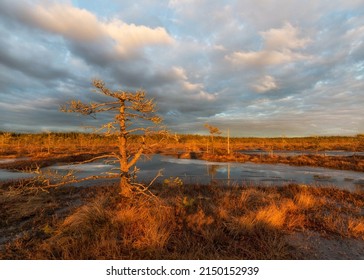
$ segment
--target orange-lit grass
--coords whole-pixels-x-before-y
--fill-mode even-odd
[[[206,160],[211,161],[216,161],[225,162],[229,161],[238,162],[251,162],[258,163],[277,164],[277,163],[293,165],[298,166],[306,166],[323,167],[343,170],[347,170],[364,171],[364,156],[333,156],[317,155],[313,154],[309,155],[285,156],[273,155],[249,155],[241,153],[236,153],[228,155],[224,154],[205,154],[201,153],[197,154],[197,158]]]
[[[29,134],[4,133],[0,132],[0,155],[4,156],[9,155],[26,156],[66,154],[64,153],[101,152],[105,151],[109,152],[117,146],[117,139],[113,137],[108,137],[90,133],[51,133]],[[230,139],[230,151],[256,149],[261,149],[266,151],[281,150],[308,150],[312,151],[333,150],[360,151],[364,151],[364,135],[358,135],[356,136],[340,136],[318,137],[300,137],[290,138],[286,137],[266,138],[243,137],[239,138],[235,137]],[[155,145],[157,150],[164,152],[169,151],[171,152],[179,150],[186,151],[206,151],[209,140],[209,136],[195,135],[178,135],[178,142],[174,136],[169,138],[161,144],[157,145],[161,139],[150,139],[149,142]],[[215,137],[214,143],[216,154],[226,154],[227,144],[227,138],[218,136],[220,137]],[[138,136],[133,140],[138,141]]]
[[[38,255],[41,258],[74,259],[87,259],[152,258],[162,258],[162,253],[170,235],[171,230],[173,227],[173,219],[169,219],[170,215],[169,211],[166,207],[160,209],[152,205],[141,207],[126,205],[124,209],[116,210],[107,209],[105,197],[97,198],[90,203],[82,207],[65,219],[65,220],[59,227],[56,234],[40,247]]]
[[[34,230],[28,229],[27,234],[11,241],[0,251],[0,258],[51,259],[287,259],[304,258],[300,251],[287,243],[285,236],[297,232],[313,231],[330,238],[354,238],[364,241],[364,226],[363,215],[364,203],[363,194],[347,192],[335,189],[293,185],[284,187],[231,187],[219,188],[211,186],[201,186],[187,185],[170,187],[154,186],[152,190],[159,199],[154,199],[143,196],[136,196],[132,198],[121,198],[113,187],[106,187],[99,191],[93,191],[92,198],[83,205],[64,216],[58,216],[49,210],[48,216],[42,216],[42,221],[34,215]],[[18,221],[22,218],[17,216],[14,209],[13,218]],[[60,200],[66,200],[66,196],[60,196]],[[43,194],[45,200],[50,198]]]
[[[194,157],[216,161],[230,161],[264,163],[281,163],[300,166],[304,165],[315,166],[346,170],[364,171],[364,156],[328,156],[317,154],[290,156],[281,156],[273,154],[273,150],[296,150],[301,151],[308,150],[312,152],[316,151],[329,150],[364,151],[364,139],[363,135],[343,137],[336,136],[328,137],[314,137],[292,138],[281,137],[275,138],[230,138],[230,155],[227,154],[227,139],[223,137],[216,137],[214,145],[215,151],[214,155],[207,153],[209,142],[209,136],[193,135],[180,135],[177,142],[175,137],[168,138],[162,142],[158,139],[149,139],[150,149],[147,153],[163,153],[176,155],[182,151],[186,152],[181,156],[188,156],[192,153]],[[40,165],[65,159],[70,162],[72,157],[93,156],[110,153],[118,149],[116,138],[93,134],[73,133],[58,133],[26,134],[0,133],[0,157],[30,157],[31,161],[23,162],[21,167],[25,168],[32,167],[32,162]],[[260,149],[272,153],[267,155],[248,155],[236,152],[246,149]],[[0,164],[0,168],[19,169],[14,162],[10,164]],[[131,143],[137,143],[140,139],[135,135]]]
[[[350,218],[348,221],[348,230],[354,237],[361,238],[363,239],[364,233],[364,219],[363,217],[360,217],[356,218]]]

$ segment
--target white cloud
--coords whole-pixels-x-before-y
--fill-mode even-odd
[[[292,26],[290,23],[286,22],[284,26],[280,29],[276,29],[272,28],[267,31],[260,33],[263,38],[265,42],[265,48],[269,50],[280,50],[293,49],[302,48],[306,46],[311,40],[307,38],[298,38],[299,33],[298,29]]]
[[[102,25],[106,34],[107,34],[113,39],[117,42],[117,49],[119,53],[123,54],[127,54],[132,51],[136,48],[142,48],[146,46],[156,45],[161,44],[172,44],[174,40],[166,31],[163,27],[158,27],[153,29],[149,27],[145,26],[138,26],[134,24],[127,24],[119,20],[115,20],[109,23],[103,23]]]
[[[152,28],[142,25],[128,24],[118,19],[108,20],[101,20],[89,11],[75,7],[68,3],[64,3],[37,1],[32,3],[20,1],[24,3],[8,4],[4,5],[15,14],[17,18],[45,31],[63,36],[66,39],[80,44],[97,43],[104,45],[111,42],[115,53],[124,56],[149,46],[169,44],[173,43],[174,40],[163,27]]]
[[[176,78],[179,85],[182,90],[183,94],[187,96],[192,99],[199,100],[203,100],[212,101],[216,99],[216,94],[208,93],[205,89],[204,85],[201,83],[194,83],[190,81],[187,75],[185,70],[181,67],[172,67],[172,72]]]
[[[102,26],[96,17],[96,16],[84,9],[79,9],[65,3],[49,2],[40,2],[33,4],[26,2],[26,9],[20,7],[20,5],[15,7],[15,12],[22,18],[30,23],[44,30],[58,34],[70,39],[78,41],[92,41],[101,39],[103,37],[104,33]]]
[[[259,66],[267,66],[288,63],[300,60],[308,59],[311,57],[298,52],[296,50],[304,47],[311,41],[307,38],[298,38],[298,30],[288,23],[287,23],[280,29],[269,29],[268,31],[262,32],[260,34],[264,40],[264,46],[262,50],[258,51],[248,51],[250,52],[238,51],[234,52],[225,56],[225,59],[231,63],[236,65]]]
[[[278,87],[276,80],[272,76],[266,75],[258,80],[256,84],[252,85],[253,90],[257,92],[258,93],[263,93],[267,92],[271,90],[277,89]]]
[[[111,87],[133,89],[142,87],[158,102],[161,113],[172,130],[177,128],[181,132],[201,131],[201,119],[216,116],[221,127],[229,125],[237,134],[254,135],[302,135],[345,128],[362,134],[364,124],[362,119],[364,39],[363,18],[364,4],[363,0],[306,1],[278,0],[203,0],[169,1],[57,0],[0,0],[0,90],[2,111],[0,129],[28,127],[36,131],[39,125],[53,127],[65,125],[75,128],[84,121],[58,112],[58,105],[68,99],[75,98],[87,101],[99,101],[103,97],[90,94],[90,78],[101,77]],[[22,100],[47,100],[47,96],[60,99],[45,104],[29,103],[17,112],[10,112],[11,104],[23,104]],[[315,132],[308,128],[311,123],[317,125]]]
[[[299,53],[295,53],[289,50],[279,51],[273,50],[265,51],[251,52],[242,52],[238,51],[224,57],[229,61],[229,62],[236,65],[259,66],[267,66],[288,63],[309,58],[309,57]]]
[[[172,68],[172,72],[173,74],[177,79],[186,80],[188,79],[186,73],[186,72],[182,67],[178,67],[176,66]]]

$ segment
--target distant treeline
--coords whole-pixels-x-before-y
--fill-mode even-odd
[[[160,152],[167,151],[211,151],[212,146],[223,153],[229,149],[230,152],[251,149],[274,150],[333,150],[364,151],[364,134],[359,134],[355,136],[320,136],[298,137],[230,137],[229,139],[225,136],[214,136],[213,143],[210,135],[186,134],[172,134],[167,137],[163,135],[154,135],[146,140],[148,145],[153,146],[154,151]],[[118,147],[118,141],[117,136],[106,136],[102,134],[74,132],[59,132],[25,133],[8,132],[0,131],[0,152],[3,154],[35,154],[44,152],[51,153],[62,153],[63,151],[74,152],[79,152],[92,151],[97,152],[110,151]],[[140,135],[130,135],[132,144],[142,140]]]
[[[282,136],[280,137],[230,137],[230,142],[247,142],[245,143],[254,142],[264,142],[268,141],[273,143],[275,142],[288,141],[292,142],[301,141],[305,142],[328,141],[364,141],[364,134],[358,134],[353,136],[315,136],[293,137]],[[52,132],[30,133],[24,133],[12,132],[0,131],[0,137],[16,138],[21,137],[29,137],[40,138],[47,137],[51,136],[56,138],[71,139],[77,139],[81,137],[102,139],[117,137],[115,136],[105,136],[104,134],[80,132]],[[183,143],[191,141],[195,141],[200,142],[208,140],[211,135],[190,134],[170,134],[172,135],[168,138],[172,141]],[[226,141],[227,136],[214,136],[214,138],[217,142],[222,141]],[[158,139],[164,137],[160,135],[156,135],[151,137]],[[131,135],[129,136],[136,139],[140,137],[139,135]]]

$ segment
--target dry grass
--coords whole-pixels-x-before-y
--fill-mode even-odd
[[[364,234],[364,218],[362,217],[359,218],[349,219],[348,224],[348,231],[355,237],[359,238],[363,238]]]
[[[224,154],[213,154],[199,153],[201,154],[196,154],[196,158],[210,161],[225,162],[229,161],[236,162],[251,162],[258,163],[277,164],[277,163],[293,165],[298,166],[306,166],[323,167],[344,170],[364,171],[364,156],[354,155],[356,156],[335,156],[313,155],[315,154],[307,155],[288,156],[270,155],[248,155],[241,153],[236,153],[228,155]]]
[[[363,135],[344,137],[335,136],[331,137],[277,138],[232,138],[230,142],[230,155],[227,154],[227,140],[223,137],[216,137],[214,145],[216,153],[212,154],[207,153],[208,136],[190,135],[180,135],[178,142],[171,137],[162,142],[157,138],[148,140],[151,148],[147,153],[162,153],[216,161],[228,161],[266,163],[280,163],[301,166],[317,166],[345,170],[364,171],[364,156],[328,156],[317,154],[291,156],[275,155],[272,150],[285,150],[314,151],[331,150],[364,151],[364,139]],[[118,149],[117,144],[117,139],[94,134],[69,133],[29,134],[0,133],[0,157],[30,157],[32,160],[25,160],[14,163],[0,163],[0,168],[15,169],[22,170],[31,168],[48,166],[56,162],[69,162],[80,161],[112,152]],[[269,153],[265,155],[250,155],[233,152],[246,149],[260,149]],[[140,139],[136,136],[131,142],[137,144]],[[130,149],[136,148],[131,145]],[[182,150],[185,153],[179,154]]]
[[[317,204],[317,198],[316,198],[306,190],[303,190],[295,195],[293,200],[297,208],[305,209],[309,209],[313,207]]]
[[[5,156],[30,156],[45,155],[43,156],[91,152],[109,152],[116,148],[117,139],[112,137],[107,137],[100,135],[89,133],[57,133],[25,134],[9,133],[0,132],[0,155]],[[276,138],[255,138],[251,137],[235,138],[230,138],[230,151],[242,150],[259,149],[267,151],[278,150],[307,150],[312,151],[335,150],[358,151],[364,151],[364,135],[358,135],[356,136],[305,137],[297,138],[278,137]],[[178,135],[178,142],[174,136],[161,143],[159,138],[153,139],[149,139],[150,143],[156,146],[156,150],[163,152],[190,151],[206,151],[208,143],[211,147],[210,136],[194,135]],[[216,154],[226,154],[227,142],[226,137],[215,137],[214,144]],[[134,142],[139,141],[137,136],[135,136]]]
[[[300,259],[305,257],[301,251],[287,243],[286,236],[298,233],[313,232],[327,238],[355,239],[364,243],[364,194],[347,192],[335,189],[293,185],[284,187],[266,187],[246,186],[218,188],[211,186],[186,185],[154,186],[152,191],[159,199],[140,196],[121,198],[114,187],[80,188],[65,187],[57,189],[50,189],[48,193],[37,190],[37,186],[28,190],[24,188],[25,183],[15,187],[13,183],[1,184],[0,189],[0,259]],[[96,135],[72,134],[45,134],[41,135],[2,135],[0,154],[8,156],[29,156],[33,159],[13,163],[1,164],[1,168],[28,169],[50,165],[60,161],[67,162],[82,161],[115,149],[114,142]],[[231,150],[251,149],[320,150],[339,149],[357,151],[364,151],[363,135],[355,137],[281,138],[267,139],[247,138],[231,139]],[[274,155],[260,156],[237,154],[225,155],[226,139],[217,137],[215,141],[216,155],[205,155],[206,159],[226,161],[244,161],[321,166],[340,169],[364,170],[364,157],[330,157],[317,155],[289,157],[282,157]],[[161,152],[194,151],[206,151],[206,137],[199,136],[183,136],[178,143],[173,142],[154,148]]]
[[[5,259],[19,258],[24,259],[296,259],[304,258],[300,249],[292,247],[286,240],[287,235],[305,231],[316,232],[325,237],[336,238],[353,238],[364,241],[364,222],[363,218],[364,200],[363,194],[357,194],[339,190],[292,185],[284,187],[234,187],[218,188],[211,186],[179,186],[169,187],[155,186],[152,190],[159,198],[154,199],[143,196],[136,196],[132,198],[121,198],[113,187],[89,190],[89,196],[84,205],[62,215],[55,214],[54,210],[45,211],[49,214],[41,216],[40,212],[16,215],[16,209],[26,209],[26,201],[18,202],[6,224],[1,225],[3,229],[10,226],[16,226],[23,217],[27,216],[28,222],[32,224],[23,235],[9,241],[0,251],[0,258]],[[38,200],[46,201],[57,194],[42,194],[43,198]],[[59,196],[57,198],[66,200],[68,196]],[[4,187],[2,197],[7,193]],[[17,200],[14,195],[12,204]]]

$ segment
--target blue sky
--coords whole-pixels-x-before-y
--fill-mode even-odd
[[[25,132],[82,130],[84,126],[95,125],[106,121],[109,116],[99,116],[97,120],[61,113],[58,107],[68,100],[101,101],[102,97],[92,93],[91,80],[100,77],[113,89],[133,90],[142,88],[157,101],[160,114],[171,131],[181,133],[207,133],[204,124],[209,123],[225,131],[228,127],[234,136],[295,136],[318,135],[352,135],[364,132],[364,2],[360,0],[326,1],[270,0],[224,1],[202,0],[140,1],[105,1],[0,0],[0,130]]]

